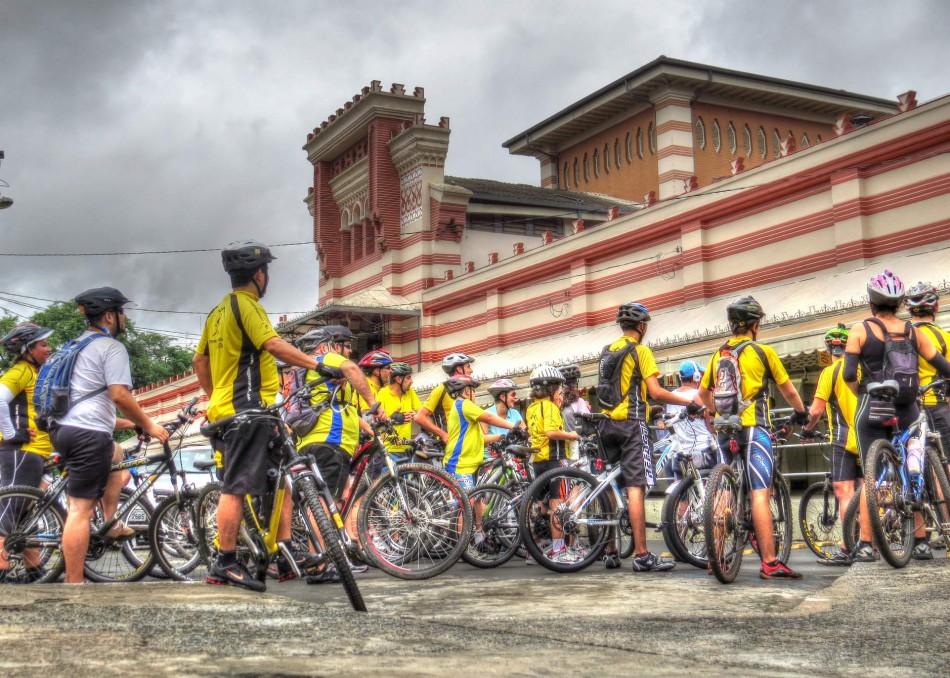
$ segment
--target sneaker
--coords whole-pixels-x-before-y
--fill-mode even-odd
[[[765,579],[801,579],[802,575],[795,571],[779,560],[776,560],[771,563],[762,562],[760,566],[760,578]]]
[[[612,569],[619,569],[621,565],[620,559],[616,553],[612,553],[604,555],[603,560],[605,568],[609,570]]]
[[[341,579],[335,567],[329,566],[322,571],[323,572],[307,576],[305,581],[309,585],[313,585],[325,583],[339,583]]]
[[[873,562],[877,560],[875,552],[870,544],[860,544],[852,551],[851,556],[852,563],[861,562]]]
[[[934,558],[931,547],[926,541],[922,541],[914,546],[912,553],[912,558],[915,560],[933,560]]]
[[[221,567],[216,560],[209,568],[205,581],[209,584],[220,585],[232,585],[247,589],[256,592],[263,592],[267,589],[265,583],[253,577],[243,565],[239,563],[234,563],[226,567]]]
[[[851,556],[847,551],[842,549],[831,556],[826,558],[820,558],[816,560],[817,564],[828,566],[839,566],[846,567],[851,565],[853,561]]]
[[[659,572],[665,572],[674,569],[676,563],[671,560],[662,558],[648,551],[646,554],[635,556],[632,561],[632,568],[633,572],[646,572],[650,571]]]
[[[946,550],[947,546],[942,538],[936,538],[929,541],[932,550]]]
[[[113,540],[127,539],[135,536],[136,530],[126,525],[123,521],[119,520],[105,533],[105,538]]]

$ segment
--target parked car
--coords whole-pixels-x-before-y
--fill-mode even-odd
[[[206,483],[216,480],[213,467],[209,470],[200,470],[194,464],[199,461],[207,461],[213,459],[213,449],[207,445],[198,445],[180,448],[175,454],[176,465],[186,474],[185,483],[194,485],[199,491]],[[153,500],[155,504],[173,491],[173,486],[167,471],[158,478],[152,488]],[[155,464],[132,469],[133,477],[130,481],[130,485],[134,486],[136,480],[135,476],[143,477],[156,470],[159,466]]]

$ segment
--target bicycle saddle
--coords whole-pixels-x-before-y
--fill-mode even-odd
[[[892,397],[896,396],[899,391],[899,384],[894,380],[887,380],[883,382],[870,382],[867,386],[867,394],[875,396],[888,396]]]

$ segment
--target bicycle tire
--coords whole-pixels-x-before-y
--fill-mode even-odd
[[[295,482],[296,490],[301,503],[307,507],[314,519],[318,530],[323,542],[325,552],[336,568],[345,592],[353,609],[365,613],[367,609],[351,568],[344,552],[343,545],[337,527],[331,525],[331,521],[326,509],[320,499],[315,480],[311,477],[304,476]]]
[[[801,497],[798,515],[799,528],[805,543],[815,556],[825,559],[830,558],[840,550],[842,532],[838,517],[838,503],[832,489],[826,489],[826,481],[819,481],[809,486]]]
[[[13,485],[0,489],[0,506],[8,506],[7,501],[23,501],[20,510],[20,515],[13,529],[8,530],[4,547],[14,562],[23,550],[31,544],[40,549],[40,563],[45,569],[45,573],[34,583],[51,583],[59,579],[65,568],[65,562],[62,552],[62,533],[65,526],[66,514],[62,506],[54,501],[44,507],[36,526],[28,533],[15,529],[20,524],[25,528],[26,520],[34,517],[29,513],[47,497],[44,491],[34,487]],[[23,567],[13,565],[8,572],[7,577],[19,577]]]
[[[776,542],[775,548],[776,556],[782,563],[787,563],[791,552],[793,525],[790,490],[787,481],[780,473],[776,472],[773,481],[773,490],[770,502],[770,507],[773,519],[773,526]]]
[[[143,495],[134,502],[125,517],[126,524],[136,530],[136,535],[117,542],[99,539],[91,535],[84,565],[84,573],[89,580],[99,583],[128,583],[138,581],[146,577],[155,565],[154,555],[148,543],[148,530],[153,512],[151,504]],[[129,493],[123,489],[117,512],[122,513],[128,506]],[[96,523],[102,519],[98,506],[94,513],[92,531],[96,530]],[[139,545],[140,541],[144,542],[144,546]]]
[[[855,547],[860,539],[860,528],[859,515],[861,504],[861,493],[859,489],[854,494],[849,502],[845,512],[844,520],[842,528],[842,535],[845,548],[849,554],[853,552]]]
[[[691,476],[683,479],[673,492],[665,497],[661,512],[661,531],[667,547],[676,559],[702,569],[706,569],[708,565],[705,542],[704,509],[703,503],[693,501],[700,497],[695,487],[695,480]],[[701,544],[696,539],[701,538]]]
[[[625,510],[620,513],[619,520],[620,524],[618,527],[620,534],[620,547],[618,550],[618,555],[620,559],[627,559],[633,554],[634,544],[628,510]]]
[[[217,556],[216,540],[217,536],[217,524],[216,520],[217,506],[221,491],[221,484],[217,482],[212,482],[205,485],[199,492],[195,501],[196,509],[196,530],[198,551],[203,561],[209,566]]]
[[[927,446],[925,450],[925,461],[927,472],[925,485],[929,495],[929,499],[938,520],[941,524],[933,526],[946,546],[950,550],[950,483],[948,479],[937,449],[932,446]]]
[[[563,467],[552,469],[537,477],[524,493],[519,512],[519,527],[522,537],[522,542],[534,560],[548,569],[559,573],[576,572],[584,569],[601,557],[613,533],[613,527],[602,528],[587,526],[589,547],[585,555],[572,562],[568,560],[554,560],[546,554],[537,537],[546,540],[545,535],[550,536],[549,527],[550,515],[544,514],[539,516],[536,510],[539,506],[543,508],[549,501],[548,491],[551,481],[558,477],[583,482],[592,488],[598,487],[599,482],[594,476],[577,468]],[[588,505],[593,507],[593,514],[611,518],[618,513],[612,510],[612,504],[601,494]],[[565,540],[568,534],[572,534],[569,528],[564,528]],[[572,514],[566,518],[577,518]]]
[[[374,565],[388,574],[401,579],[412,580],[428,579],[444,572],[457,562],[471,539],[473,518],[472,511],[465,492],[451,476],[437,467],[427,464],[410,463],[397,466],[395,478],[387,473],[379,478],[370,489],[360,507],[358,518],[358,533],[361,547],[371,558]],[[445,506],[449,513],[440,519],[431,535],[426,526],[419,526],[414,522],[427,516],[426,511]],[[412,519],[406,523],[407,513],[398,505],[400,492],[411,503]],[[381,534],[378,527],[396,526],[395,533]],[[382,546],[393,547],[389,553],[383,551]],[[425,551],[425,557],[417,551],[420,547]],[[399,482],[403,482],[400,491],[396,492]],[[413,484],[405,482],[414,476]]]
[[[726,584],[733,582],[737,576],[741,566],[747,534],[742,524],[744,507],[738,506],[738,494],[739,486],[734,469],[728,464],[720,464],[715,467],[707,480],[705,488],[706,496],[704,508],[704,527],[708,561],[715,576],[721,583]],[[728,544],[726,538],[718,539],[727,532],[736,536]],[[726,496],[726,492],[730,492],[732,496]]]
[[[866,457],[865,482],[869,516],[872,528],[881,556],[894,568],[904,568],[911,558],[914,540],[914,517],[912,512],[904,509],[901,505],[911,489],[901,481],[899,471],[900,461],[890,441],[881,439],[873,442]]]
[[[461,556],[462,560],[473,566],[486,569],[497,567],[505,563],[512,558],[521,542],[518,525],[516,504],[513,495],[501,486],[487,484],[477,487],[468,493],[473,512],[474,523],[472,540]],[[475,544],[476,534],[483,534],[483,540],[479,545]]]
[[[199,566],[205,563],[198,549],[196,497],[184,497],[180,499],[173,495],[168,495],[158,506],[153,513],[149,526],[149,542],[158,566],[167,577],[177,581],[196,581],[205,579],[206,568]]]

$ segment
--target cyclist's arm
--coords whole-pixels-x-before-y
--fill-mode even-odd
[[[13,401],[15,396],[6,385],[0,384],[0,433],[4,440],[11,440],[16,434],[16,429],[12,421],[9,408],[9,403]]]
[[[489,424],[482,422],[478,422],[483,432],[483,439],[485,444],[488,444],[499,441],[504,437],[500,434],[492,434],[488,433],[489,429]]]
[[[108,394],[119,410],[134,423],[139,425],[148,435],[162,442],[168,439],[169,435],[168,431],[153,421],[150,417],[146,415],[132,395],[130,389],[122,384],[113,384],[108,386]]]
[[[842,374],[842,379],[854,393],[857,395],[858,365],[862,348],[866,338],[865,329],[863,323],[856,323],[850,328],[848,339],[845,350],[845,362]]]
[[[826,401],[816,396],[815,396],[808,412],[809,417],[807,421],[802,430],[809,431],[815,427],[821,416],[825,411]]]
[[[371,408],[377,404],[377,399],[370,386],[361,368],[355,362],[346,359],[339,367],[344,376],[366,403],[368,408]]]
[[[676,405],[690,405],[694,400],[679,393],[672,392],[662,387],[659,382],[656,375],[654,375],[646,378],[647,391],[650,397],[654,400],[664,403]]]
[[[289,365],[296,367],[302,367],[315,370],[317,364],[315,359],[301,351],[288,342],[275,336],[268,339],[261,345],[261,349],[267,351],[277,359]]]
[[[805,406],[797,390],[791,380],[788,380],[778,385],[779,391],[787,402],[791,405],[794,411],[798,413],[805,411]]]
[[[437,426],[431,418],[431,412],[423,405],[418,411],[414,420],[421,428],[436,436],[445,443],[448,436],[447,432]]]
[[[208,355],[200,352],[196,352],[193,359],[192,364],[200,386],[207,396],[210,398],[213,391],[213,385],[210,368],[210,359]]]
[[[495,414],[488,412],[483,412],[478,418],[478,422],[481,424],[491,425],[510,430],[514,428],[514,424],[506,420]]]
[[[711,389],[705,386],[701,386],[698,390],[697,397],[700,403],[706,407],[706,412],[710,415],[716,411],[713,394]]]
[[[128,418],[117,417],[114,429],[117,430],[130,430],[135,428],[136,424]]]

